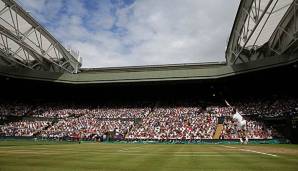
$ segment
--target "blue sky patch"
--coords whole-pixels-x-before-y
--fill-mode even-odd
[[[31,12],[31,15],[47,28],[50,32],[53,35],[66,46],[74,49],[79,50],[84,62],[82,67],[95,67],[118,66],[171,64],[178,63],[191,63],[204,62],[225,61],[224,54],[227,39],[229,35],[238,6],[239,1],[235,0],[228,1],[224,0],[155,0],[18,0],[25,9]]]

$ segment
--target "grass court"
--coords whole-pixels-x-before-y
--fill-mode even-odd
[[[0,171],[83,171],[87,170],[96,171],[192,171],[196,170],[229,171],[248,171],[252,170],[261,171],[298,171],[298,145],[193,145],[175,144],[171,145],[167,144],[111,144],[89,143],[76,144],[72,143],[43,143],[27,141],[0,141]]]

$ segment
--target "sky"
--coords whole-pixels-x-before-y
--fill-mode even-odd
[[[65,46],[79,51],[83,61],[83,67],[93,68],[102,67],[112,67],[186,63],[217,62],[225,61],[224,55],[226,47],[240,0],[18,0],[24,8],[46,28],[58,40]]]

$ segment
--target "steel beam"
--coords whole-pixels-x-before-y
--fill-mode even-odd
[[[64,46],[58,41],[40,24],[31,16],[17,3],[13,0],[1,0],[5,5],[4,9],[0,9],[0,13],[0,18],[8,28],[3,25],[0,26],[1,34],[5,35],[20,46],[13,54],[17,54],[20,50],[25,50],[28,54],[42,65],[47,67],[43,67],[44,70],[49,70],[49,68],[58,68],[59,72],[64,72],[77,73],[81,65],[80,61],[64,48]],[[20,26],[19,19],[21,18],[30,25],[29,29],[25,31],[20,31]],[[7,21],[1,17],[4,14],[9,14],[11,23]],[[64,64],[62,65],[59,61],[63,58]],[[50,54],[51,50],[53,52]],[[65,63],[67,63],[67,68]]]
[[[244,25],[246,21],[247,17],[249,17],[249,14],[246,12],[244,11],[250,11],[251,8],[254,2],[254,0],[242,0],[240,3],[237,13],[229,39],[226,51],[226,59],[228,64],[232,62],[229,61],[233,61],[235,58],[234,50],[238,47],[238,41],[240,37],[243,30]]]
[[[298,0],[295,0],[288,9],[286,13],[283,17],[281,21],[279,23],[274,32],[271,36],[268,42],[269,44],[270,49],[275,53],[282,54],[290,51],[296,49],[293,45],[297,45],[298,35],[298,26],[297,28],[298,22],[298,16],[297,18],[298,12]],[[270,51],[267,53],[270,54]]]
[[[298,0],[285,1],[273,0],[242,0],[240,3],[226,50],[226,56],[227,64],[232,65],[234,64],[248,62],[276,55],[281,55],[285,53],[292,53],[296,51],[298,32],[297,30],[298,26],[298,11],[297,13],[298,5]],[[270,29],[269,33],[273,35],[268,35],[268,28],[272,28],[268,23],[269,19],[272,25],[272,22],[276,21],[274,25],[274,29]],[[271,18],[273,14],[275,17],[279,15],[278,20]],[[264,34],[265,36],[260,39]]]

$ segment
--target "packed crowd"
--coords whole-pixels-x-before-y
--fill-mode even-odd
[[[212,139],[212,136],[216,128],[217,120],[217,116],[206,113],[199,107],[180,107],[164,108],[160,107],[153,110],[152,114],[147,117],[143,119],[142,123],[136,126],[127,134],[126,138],[131,139]]]
[[[249,100],[245,102],[239,102],[235,103],[235,106],[246,115],[254,115],[266,117],[276,117],[293,116],[298,114],[298,100],[296,99],[284,98],[286,99],[270,100],[267,99],[255,101],[253,100]]]
[[[109,132],[114,132],[115,135],[120,135],[128,139],[159,139],[163,140],[180,139],[212,139],[217,127],[219,117],[224,117],[224,127],[219,138],[226,139],[235,139],[239,138],[239,128],[235,122],[231,118],[234,112],[232,107],[228,107],[224,104],[211,106],[203,108],[198,105],[190,107],[175,105],[168,107],[161,105],[157,105],[153,108],[146,106],[119,106],[115,107],[107,106],[68,105],[60,104],[27,105],[20,103],[0,103],[0,116],[4,118],[8,116],[16,116],[20,117],[24,116],[32,118],[28,120],[24,119],[20,121],[8,123],[0,126],[0,134],[7,136],[32,136],[34,135],[51,138],[72,137],[74,136],[83,138],[90,137],[94,135],[103,135]],[[232,106],[239,109],[241,115],[248,117],[245,130],[248,138],[253,139],[269,139],[277,135],[276,131],[270,127],[266,127],[262,122],[258,122],[254,119],[248,119],[249,117],[253,118],[257,116],[275,117],[297,115],[298,113],[298,99],[280,99],[278,100],[248,100],[244,102],[232,102]]]
[[[26,104],[20,103],[9,103],[11,104],[5,103],[0,103],[0,116],[23,116],[27,114],[31,109],[31,106]]]
[[[125,135],[132,126],[134,122],[133,120],[139,118],[143,118],[149,114],[150,108],[148,107],[90,107],[82,106],[60,105],[55,106],[52,104],[47,104],[43,106],[35,106],[35,108],[28,113],[27,117],[37,118],[56,119],[59,121],[51,123],[47,129],[44,129],[45,125],[38,122],[34,126],[34,122],[25,120],[21,122],[14,122],[7,125],[0,126],[1,129],[0,132],[1,133],[7,136],[32,136],[38,132],[40,136],[50,138],[75,137],[85,138],[89,137],[93,135],[102,135],[107,132],[115,132],[115,135]],[[16,126],[21,123],[20,128],[16,129]],[[24,127],[23,125],[28,125],[28,127]],[[8,111],[13,112],[12,109]],[[9,129],[13,129],[10,132]]]
[[[7,124],[4,125],[0,127],[0,133],[1,133],[7,136],[32,136],[42,130],[49,125],[49,122],[47,121],[20,121],[18,122],[14,122]]]
[[[243,135],[249,139],[271,139],[274,137],[275,137],[279,136],[272,127],[268,128],[265,124],[257,121],[251,120],[246,120],[246,124],[243,128],[239,127],[238,123],[237,123],[233,120],[230,118],[226,118],[224,124],[223,130],[222,130],[220,138],[223,139],[237,139],[242,138]]]
[[[110,118],[108,119],[114,118],[112,119],[119,118],[142,118],[148,114],[149,112],[149,108],[135,107],[111,107],[97,106],[95,107],[89,106],[63,105],[45,105],[41,106],[37,106],[33,112],[33,116],[39,117],[52,118],[66,118],[71,116],[75,116],[75,117],[83,115],[87,115],[94,118]]]
[[[206,110],[207,112],[212,114],[216,116],[216,117],[227,116],[231,116],[233,113],[233,109],[232,107],[220,106],[209,106],[211,107],[207,107]]]
[[[74,137],[76,137],[84,139],[89,139],[93,137],[95,135],[101,136],[108,132],[115,132],[116,135],[122,135],[126,134],[134,123],[133,121],[119,120],[100,120],[95,118],[91,118],[87,116],[81,116],[83,117],[76,118],[72,117],[64,119],[59,121],[55,124],[47,129],[48,130],[43,130],[40,135],[43,137],[50,138]]]

